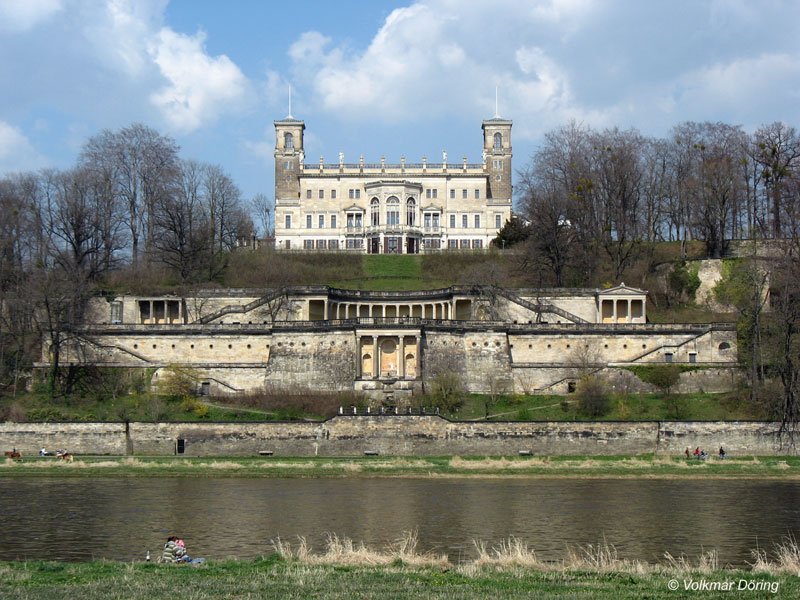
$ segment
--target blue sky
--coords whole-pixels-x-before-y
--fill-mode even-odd
[[[499,86],[499,113],[514,121],[513,138],[516,168],[522,167],[546,132],[573,119],[595,127],[635,127],[647,135],[664,136],[677,122],[710,120],[742,125],[748,131],[777,120],[800,126],[800,2],[793,0],[475,0],[269,2],[253,0],[0,0],[0,173],[72,166],[84,140],[105,128],[114,129],[139,121],[177,139],[183,156],[221,165],[233,176],[247,198],[259,192],[273,197],[273,121],[287,115],[287,86],[293,85],[293,115],[306,121],[306,161],[336,160],[339,151],[354,163],[362,153],[368,162],[398,162],[402,154],[415,163],[424,155],[438,160],[446,149],[450,161],[481,159],[481,120],[495,115],[495,86]]]

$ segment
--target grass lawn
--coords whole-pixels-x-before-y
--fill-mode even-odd
[[[777,589],[777,594],[738,592],[743,597],[773,597],[788,598],[800,596],[800,578],[787,573],[767,574],[744,571],[651,571],[643,573],[609,569],[571,568],[548,570],[510,565],[499,567],[452,566],[428,567],[408,566],[401,561],[379,566],[344,564],[310,564],[271,556],[260,560],[212,562],[197,568],[149,563],[130,564],[102,562],[80,563],[0,563],[0,596],[6,600],[51,600],[55,598],[150,600],[183,598],[196,599],[298,599],[317,598],[336,599],[457,600],[483,600],[487,598],[582,598],[623,600],[634,599],[719,598],[720,592],[684,591],[690,581],[722,582],[743,580],[766,589]],[[678,591],[669,590],[670,580],[677,581]]]
[[[336,458],[250,457],[136,457],[77,456],[73,463],[65,463],[52,457],[24,457],[20,462],[7,459],[0,463],[0,478],[31,477],[201,477],[274,478],[452,477],[456,478],[489,477],[600,478],[749,478],[795,480],[800,479],[800,457],[790,456],[759,457],[747,456],[730,456],[723,461],[712,457],[705,461],[651,454],[636,456],[592,456],[424,457],[360,456]]]
[[[563,396],[541,395],[498,396],[497,401],[488,405],[489,420],[550,421],[566,421],[687,420],[752,420],[756,418],[749,409],[748,403],[740,402],[736,394],[673,394],[669,399],[659,394],[623,395],[613,395],[609,401],[610,410],[606,415],[599,417],[587,417],[578,412],[577,400],[574,395]],[[460,409],[446,416],[459,420],[481,420],[486,418],[489,395],[469,395]]]

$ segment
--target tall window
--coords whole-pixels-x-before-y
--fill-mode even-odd
[[[312,227],[312,215],[307,215],[306,218],[306,229],[311,229]]]
[[[450,188],[450,198],[453,199],[455,198],[455,189]]]
[[[336,199],[337,197],[337,192],[334,188],[332,191],[331,189],[331,199]]]
[[[462,189],[462,199],[467,199],[468,195],[468,193],[467,189]]]
[[[450,227],[451,229],[455,229],[456,225],[456,216],[454,215],[450,215]]]
[[[288,132],[284,134],[284,148],[287,149],[294,149],[293,136],[292,134]]]
[[[307,189],[306,192],[306,197],[307,199],[311,199],[312,195],[312,191],[311,189]]]
[[[325,219],[324,215],[319,215],[318,218],[318,225],[320,229],[324,228],[325,224]]]
[[[480,228],[480,215],[476,214],[475,216],[474,214],[474,228],[476,228],[476,229]]]
[[[387,198],[387,225],[400,225],[399,212],[399,199],[394,196]]]
[[[414,198],[407,198],[407,215],[406,224],[409,226],[414,226],[415,224],[416,207],[416,203]]]
[[[330,226],[333,230],[334,229],[337,227],[337,219],[336,215],[331,215],[330,220]]]
[[[320,199],[324,199],[324,190],[322,189],[320,189],[318,193],[319,200]]]
[[[378,198],[373,198],[370,202],[371,222],[371,226],[375,227],[380,225],[380,206]]]
[[[468,226],[468,215],[464,214],[463,216],[462,214],[462,228],[465,228],[465,230]]]
[[[503,148],[502,147],[502,136],[499,132],[494,134],[494,149],[498,150]]]
[[[291,227],[291,215],[286,215],[285,218],[285,229],[290,229]]]
[[[479,199],[480,197],[480,189],[475,189],[474,194],[475,199]]]
[[[501,225],[502,218],[501,220],[501,215],[497,214],[499,215],[495,215],[495,228],[499,230],[502,228],[502,223]]]

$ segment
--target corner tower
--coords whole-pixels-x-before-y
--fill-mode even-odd
[[[483,120],[482,127],[484,140],[483,153],[486,162],[485,167],[489,174],[487,195],[493,204],[511,203],[512,191],[511,177],[512,173],[512,156],[511,133],[512,121],[497,116],[491,119]]]
[[[275,161],[275,196],[276,208],[282,201],[297,202],[300,194],[300,183],[299,179],[304,159],[304,143],[303,136],[305,125],[303,121],[288,116],[284,119],[274,121],[276,136],[274,155]]]

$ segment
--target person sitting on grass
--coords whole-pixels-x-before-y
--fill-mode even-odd
[[[161,562],[166,563],[175,563],[184,562],[188,558],[184,547],[180,546],[177,542],[176,536],[169,536],[163,550],[161,558]]]

